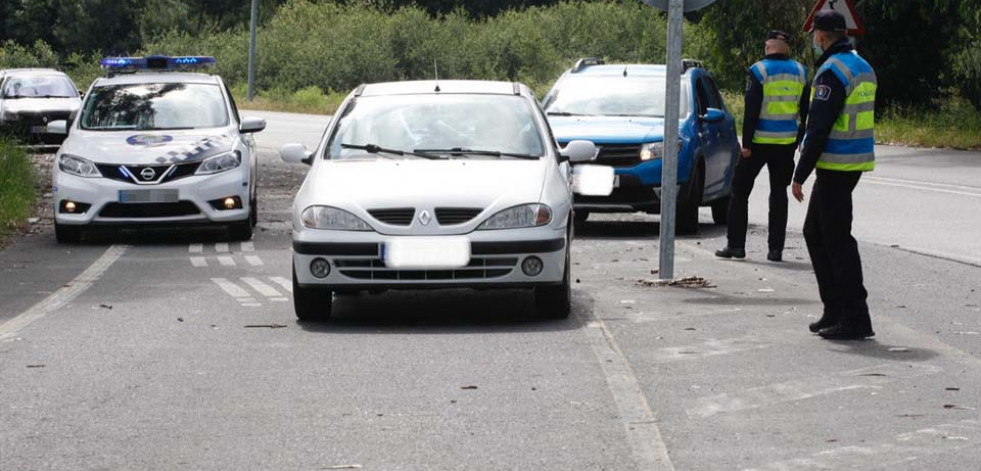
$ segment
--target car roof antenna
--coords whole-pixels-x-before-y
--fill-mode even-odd
[[[437,60],[434,58],[434,75],[436,83],[435,89],[434,91],[438,94],[441,90],[438,81],[439,81],[438,70]]]

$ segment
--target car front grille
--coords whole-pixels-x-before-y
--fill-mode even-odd
[[[118,181],[135,184],[159,184],[168,182],[191,176],[195,173],[201,162],[194,162],[185,164],[173,165],[127,165],[97,164],[97,167],[103,177]],[[151,168],[154,172],[154,176],[149,179],[143,178],[142,173],[145,168]],[[166,175],[162,180],[161,175]],[[171,171],[171,167],[176,167],[172,170]],[[129,175],[125,172],[128,171]]]
[[[189,201],[181,201],[174,203],[143,203],[133,204],[111,203],[105,205],[98,215],[103,218],[152,218],[175,217],[198,215],[200,211],[196,205]]]
[[[436,208],[435,210],[436,218],[439,224],[445,226],[463,224],[470,221],[482,212],[482,209],[478,208]]]
[[[614,144],[612,145],[605,145],[597,146],[598,150],[597,163],[617,167],[632,167],[642,163],[639,156],[642,145],[618,145]]]
[[[415,213],[415,208],[391,208],[389,209],[378,209],[368,210],[368,212],[372,217],[381,222],[386,224],[400,226],[409,226],[411,223]]]
[[[513,257],[477,257],[470,260],[469,264],[465,267],[449,270],[399,270],[386,267],[383,261],[378,258],[364,259],[337,259],[332,262],[343,276],[357,280],[408,281],[440,281],[490,279],[503,277],[508,275],[514,270],[518,263],[518,259]]]

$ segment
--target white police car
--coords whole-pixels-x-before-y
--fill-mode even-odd
[[[127,226],[226,225],[233,239],[250,239],[256,221],[256,150],[252,134],[265,128],[265,120],[252,118],[241,119],[229,90],[219,76],[186,71],[214,65],[214,57],[147,57],[103,59],[101,63],[109,76],[95,80],[86,96],[81,109],[73,120],[49,122],[48,131],[68,135],[57,154],[53,174],[56,237],[59,242],[74,242],[80,239],[84,230],[96,226]]]

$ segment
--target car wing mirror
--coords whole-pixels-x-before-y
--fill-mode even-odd
[[[593,161],[596,157],[597,152],[596,147],[593,142],[584,140],[576,140],[570,142],[560,151],[560,155],[573,163],[579,163]]]
[[[711,123],[717,123],[723,121],[725,118],[725,112],[720,109],[714,108],[708,108],[705,113],[701,115],[701,119],[706,122]]]
[[[266,128],[266,120],[261,118],[250,117],[246,117],[242,119],[239,129],[240,133],[256,133],[262,131]]]
[[[47,127],[47,131],[49,134],[62,135],[68,135],[68,122],[65,120],[56,120],[48,123]]]
[[[313,153],[307,150],[306,145],[295,143],[283,145],[279,152],[282,160],[287,163],[297,164],[304,163],[302,164],[312,165],[312,159]]]

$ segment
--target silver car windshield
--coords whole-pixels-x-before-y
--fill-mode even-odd
[[[208,84],[163,83],[159,84],[139,84],[104,86],[93,89],[82,110],[80,125],[82,129],[101,131],[126,130],[172,130],[222,127],[228,125],[229,117],[224,97],[219,86]]]
[[[608,76],[580,76],[565,78],[553,92],[545,106],[546,112],[551,115],[629,116],[652,117],[663,117],[665,113],[665,93],[666,83],[664,77],[639,76],[630,77]],[[681,92],[681,117],[688,114],[688,100],[686,87],[682,83]]]
[[[440,156],[448,158],[488,158],[537,157],[544,154],[545,149],[533,106],[527,99],[519,96],[447,94],[360,97],[345,111],[327,145],[329,159],[366,158],[417,158],[421,156]],[[390,152],[397,150],[405,154]]]
[[[59,76],[38,76],[18,77],[14,76],[9,78],[4,84],[2,93],[2,97],[6,99],[31,98],[73,98],[78,97],[78,93],[73,83],[67,77]]]

